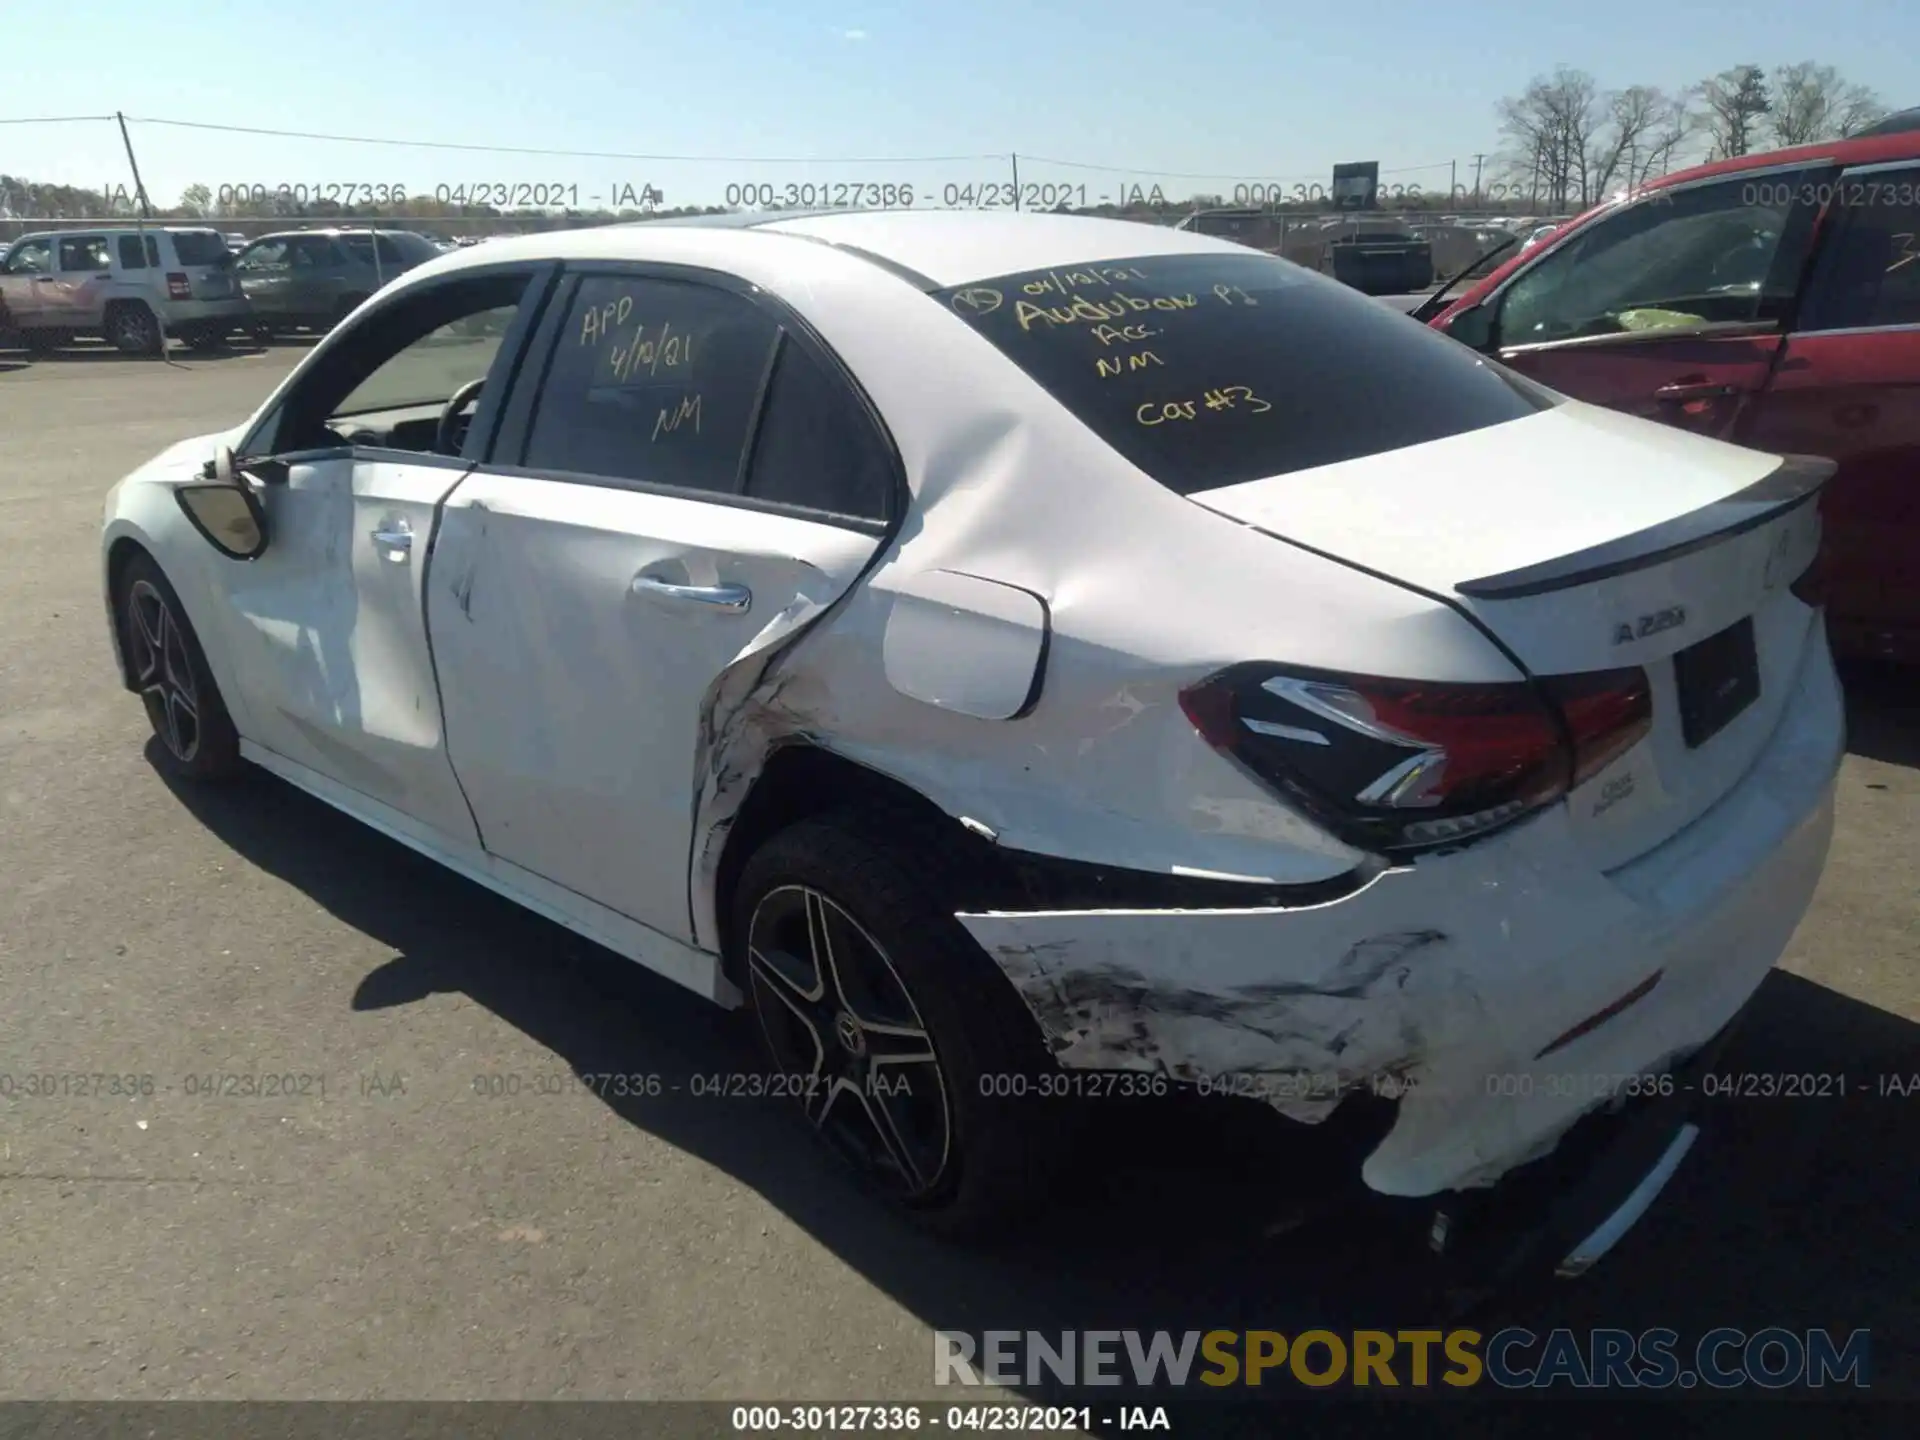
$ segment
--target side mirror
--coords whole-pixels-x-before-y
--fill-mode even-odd
[[[198,532],[221,553],[233,559],[251,561],[267,549],[267,523],[258,497],[242,482],[215,482],[179,485],[174,492],[183,511]],[[231,452],[222,447],[231,474]]]
[[[1485,354],[1496,348],[1496,327],[1493,306],[1483,302],[1455,315],[1445,328],[1445,333],[1459,342]]]
[[[210,477],[221,484],[230,486],[237,484],[234,451],[230,445],[222,444],[217,449],[211,466]]]

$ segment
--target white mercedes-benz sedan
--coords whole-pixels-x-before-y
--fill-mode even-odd
[[[1567,1263],[1577,1270],[1642,1210],[1698,1131],[1684,1100],[1809,905],[1829,844],[1843,709],[1810,579],[1826,462],[1759,453],[1566,400],[1322,276],[1216,238],[1088,217],[917,212],[669,221],[503,239],[418,266],[336,328],[242,425],[171,446],[113,488],[101,557],[115,652],[174,772],[210,782],[257,766],[649,969],[757,1018],[773,1084],[885,1194],[947,1234],[987,1228],[1044,1191],[1061,1098],[1199,1088],[1251,1097],[1308,1124],[1362,1095],[1391,1107],[1361,1174],[1380,1195],[1428,1198],[1484,1189],[1613,1111],[1641,1148]]]

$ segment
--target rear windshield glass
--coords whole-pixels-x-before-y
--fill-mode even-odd
[[[183,231],[173,233],[172,240],[179,263],[186,266],[206,266],[225,267],[231,265],[234,256],[222,235],[209,231]]]
[[[1558,403],[1558,398],[1373,299],[1275,257],[1259,254],[1162,256],[1023,273],[935,292],[935,298],[984,336],[1106,442],[1162,484],[1186,494],[1418,445],[1518,419]]]

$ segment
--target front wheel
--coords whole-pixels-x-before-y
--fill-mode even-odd
[[[244,771],[238,736],[207,663],[202,648],[173,588],[151,558],[141,553],[128,563],[120,579],[117,607],[128,670],[145,706],[164,766],[182,779],[224,780]]]
[[[734,896],[732,933],[736,964],[781,1094],[791,1098],[814,1129],[872,1190],[925,1228],[951,1238],[979,1238],[1005,1229],[1045,1201],[1069,1132],[1067,1101],[1044,1099],[1038,1078],[1054,1071],[1036,1026],[1005,978],[954,919],[923,857],[902,863],[916,849],[869,815],[846,812],[800,822],[767,842],[747,863]]]

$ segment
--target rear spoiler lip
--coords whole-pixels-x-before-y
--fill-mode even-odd
[[[1757,482],[1705,506],[1634,533],[1534,565],[1456,584],[1456,593],[1475,600],[1509,600],[1556,592],[1644,569],[1708,547],[1730,537],[1760,527],[1813,500],[1838,467],[1831,458],[1790,454]]]

